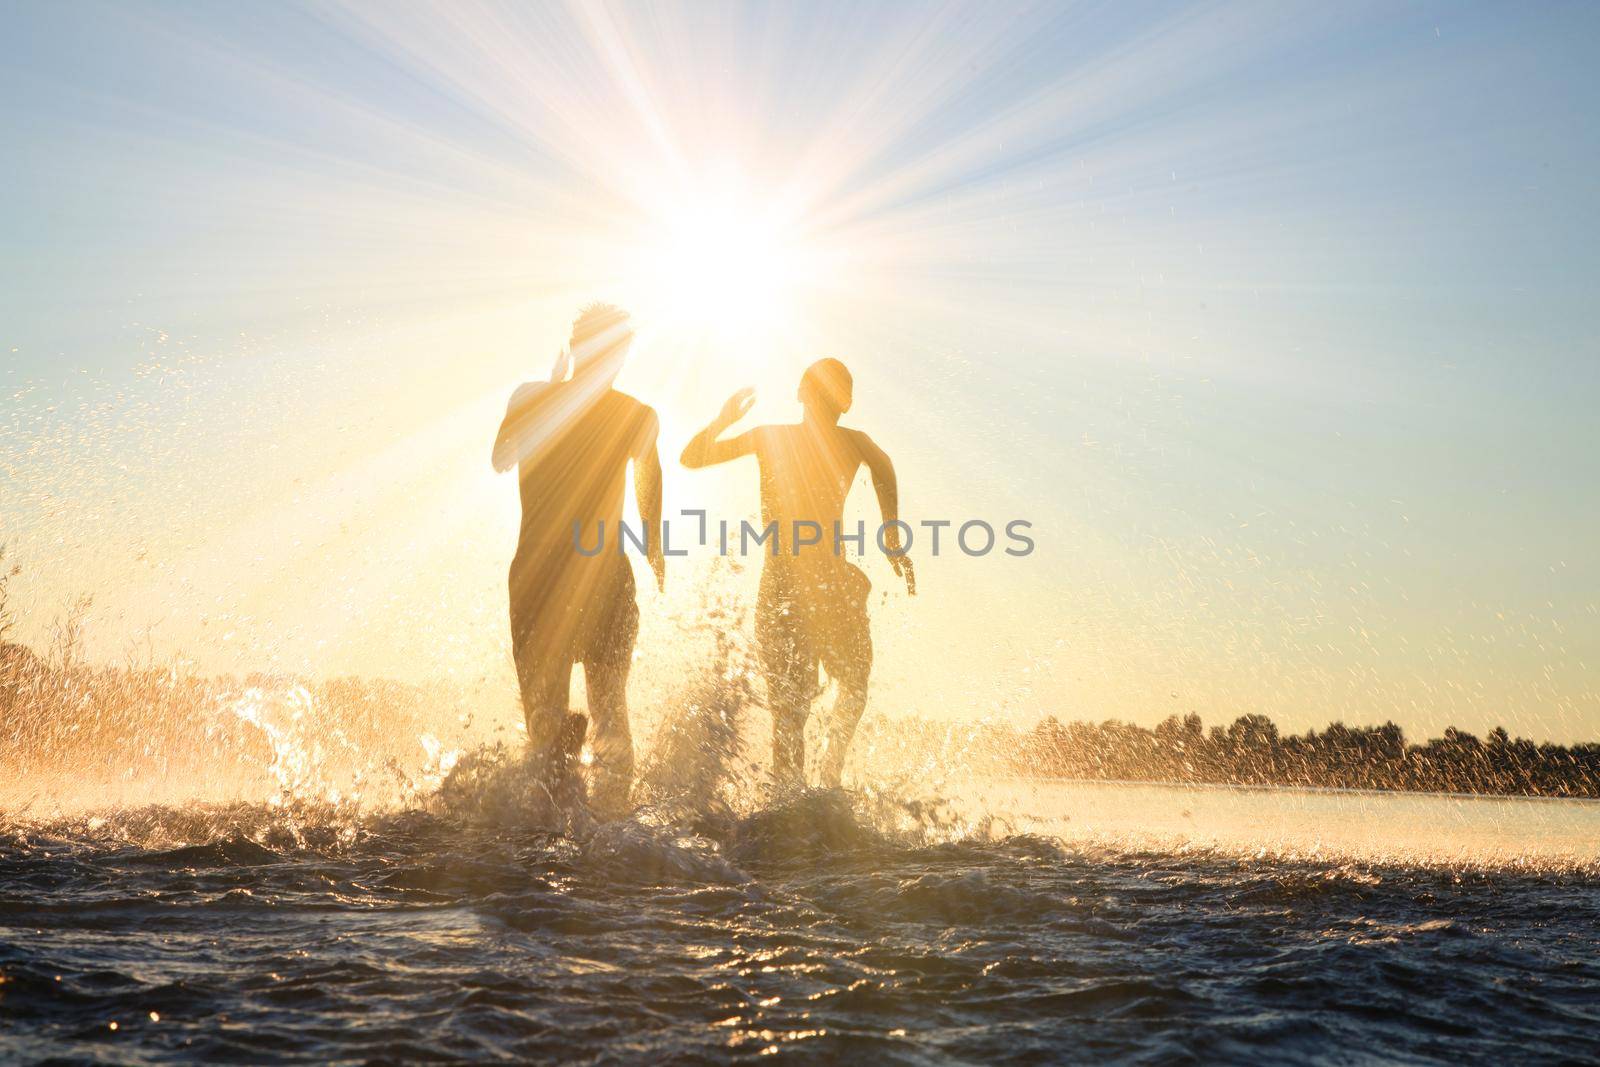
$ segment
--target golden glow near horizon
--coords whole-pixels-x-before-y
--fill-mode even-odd
[[[1363,54],[1371,29],[1253,9],[1225,23],[1179,11],[1094,43],[1048,9],[1003,21],[951,6],[912,20],[886,7],[836,28],[776,7],[739,24],[688,6],[671,19],[603,5],[514,9],[462,5],[284,9],[282,33],[246,33],[221,10],[108,11],[30,73],[81,114],[22,129],[49,179],[16,198],[28,219],[62,219],[31,247],[7,322],[1,538],[21,565],[19,637],[48,646],[55,617],[79,593],[96,595],[86,634],[102,661],[144,648],[212,670],[458,677],[494,690],[484,712],[515,720],[503,589],[517,524],[516,486],[489,470],[489,445],[515,384],[548,374],[579,305],[611,299],[634,311],[640,336],[619,385],[660,411],[667,514],[698,507],[736,520],[756,512],[754,467],[684,472],[676,452],[736,388],[758,389],[748,424],[794,420],[799,372],[816,357],[841,358],[857,378],[850,424],[870,431],[895,459],[907,518],[1035,522],[1039,551],[1029,560],[918,557],[919,597],[907,602],[882,560],[867,559],[878,658],[870,713],[1155,720],[1194,709],[1212,721],[1258,710],[1289,728],[1397,720],[1411,733],[1496,724],[1562,740],[1592,736],[1600,720],[1593,542],[1592,413],[1555,363],[1579,328],[1538,251],[1534,211],[1520,189],[1493,189],[1497,211],[1465,210],[1458,162],[1499,143],[1463,121],[1461,141],[1431,143],[1432,103],[1477,92],[1482,55],[1424,28],[1433,74],[1424,82],[1385,68],[1270,100],[1226,87],[1278,83],[1281,58],[1327,32]],[[672,566],[664,599],[642,581],[641,709],[700,662],[691,639],[715,561],[702,552]],[[857,485],[849,517],[873,518],[870,489]]]

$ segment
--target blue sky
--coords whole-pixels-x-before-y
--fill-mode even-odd
[[[1,5],[0,124],[9,181],[0,212],[0,348],[13,407],[5,536],[33,566],[40,605],[96,575],[111,645],[150,617],[167,618],[173,646],[206,659],[195,589],[263,654],[308,671],[437,669],[438,656],[378,652],[388,603],[412,630],[439,590],[386,587],[407,546],[333,548],[363,637],[329,645],[275,574],[243,579],[261,547],[217,532],[265,489],[305,484],[304,525],[394,522],[385,509],[469,478],[455,468],[514,381],[544,367],[576,302],[626,287],[631,234],[724,171],[785,210],[801,241],[829,249],[830,272],[759,366],[667,336],[631,384],[661,404],[667,433],[688,434],[746,368],[779,418],[787,374],[820,349],[852,358],[870,417],[923,507],[1031,517],[1047,532],[1030,570],[936,568],[920,605],[885,607],[886,644],[913,664],[929,642],[957,650],[948,677],[906,666],[888,691],[903,710],[1046,712],[1152,720],[1169,710],[1268,711],[1296,728],[1334,718],[1485,728],[1502,717],[1536,735],[1592,736],[1600,726],[1596,370],[1600,141],[1591,53],[1600,12],[1586,4],[934,5],[398,6]],[[502,528],[444,531],[462,588],[433,647],[494,649]],[[433,403],[450,434],[425,471],[382,464]],[[160,576],[117,565],[159,545],[182,560]],[[178,518],[172,485],[205,486],[204,503]],[[963,624],[972,589],[992,591],[993,613]],[[353,478],[393,481],[341,506]],[[682,493],[738,491],[736,484],[681,481]]]

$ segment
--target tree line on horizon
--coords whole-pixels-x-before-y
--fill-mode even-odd
[[[1198,714],[1172,715],[1151,729],[1115,720],[1063,723],[1051,715],[1027,731],[994,720],[963,725],[914,718],[869,720],[863,733],[900,749],[995,773],[1073,779],[1442,792],[1600,799],[1600,741],[1563,745],[1512,737],[1500,726],[1481,739],[1455,726],[1422,743],[1408,743],[1401,727],[1392,722],[1363,728],[1338,722],[1300,734],[1285,734],[1264,714],[1248,714],[1208,730]],[[6,571],[0,569],[0,769],[15,771],[34,759],[72,757],[124,769],[133,748],[166,761],[204,737],[205,745],[248,754],[250,763],[272,762],[258,728],[232,714],[218,720],[216,709],[252,687],[279,694],[296,688],[295,680],[262,676],[205,679],[167,669],[85,666],[80,660],[78,615],[69,614],[49,660],[4,639],[9,628],[4,599]],[[460,695],[387,681],[344,678],[304,686],[305,698],[353,750],[385,749],[425,730],[428,709],[460,704]]]
[[[1013,739],[995,739],[995,750],[1012,773],[1060,778],[1468,793],[1522,796],[1600,798],[1600,741],[1567,746],[1512,737],[1498,726],[1483,739],[1453,726],[1426,742],[1408,743],[1401,727],[1392,722],[1363,728],[1335,722],[1320,731],[1284,735],[1267,715],[1249,714],[1207,730],[1198,714],[1169,717],[1152,729],[1117,721],[1063,723],[1049,716],[1027,732],[1011,731]]]

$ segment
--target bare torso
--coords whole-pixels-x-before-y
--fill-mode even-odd
[[[844,502],[863,460],[857,432],[830,424],[767,425],[756,430],[755,449],[760,469],[760,494],[763,525],[776,524],[780,556],[794,556],[795,523],[816,523],[821,529],[817,544],[805,545],[799,551],[804,558],[832,557],[834,529],[842,520]],[[801,540],[810,541],[817,530],[801,530]]]

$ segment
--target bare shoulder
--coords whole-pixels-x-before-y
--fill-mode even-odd
[[[793,450],[793,434],[797,431],[797,426],[781,424],[761,424],[740,435],[740,439],[748,440],[752,451],[762,457],[787,448]]]
[[[659,418],[654,408],[629,394],[613,389],[610,393],[614,406],[611,410],[620,431],[626,435],[629,441],[629,451],[635,458],[643,458],[656,446],[659,435]]]
[[[526,406],[536,401],[549,386],[549,382],[525,382],[515,388],[511,396],[507,406],[509,412]]]
[[[611,391],[621,400],[630,418],[637,420],[644,429],[653,434],[659,429],[659,417],[654,408],[629,394],[616,390]]]
[[[885,455],[872,438],[865,431],[841,426],[842,431],[851,443],[858,455],[864,461],[871,462],[875,459]]]

